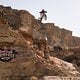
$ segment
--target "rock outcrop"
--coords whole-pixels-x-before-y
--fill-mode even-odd
[[[80,38],[74,37],[72,35],[72,31],[67,30],[63,29],[60,28],[56,26],[52,23],[45,23],[45,24],[40,22],[40,21],[35,19],[35,17],[28,12],[24,10],[19,10],[13,9],[10,7],[5,7],[1,5],[0,8],[0,48],[4,48],[5,47],[8,49],[14,49],[17,53],[15,58],[8,62],[4,62],[0,61],[0,80],[29,80],[31,76],[35,76],[39,78],[45,76],[67,76],[71,77],[72,76],[79,77],[80,75],[80,74],[77,68],[72,64],[65,61],[63,61],[65,59],[61,58],[61,54],[60,57],[54,55],[52,56],[49,54],[54,53],[52,54],[56,53],[53,51],[54,46],[58,46],[61,47],[62,51],[64,48],[64,50],[72,48],[79,47],[80,45],[78,44],[80,40]],[[75,41],[75,45],[74,43]],[[60,59],[58,59],[59,57]],[[64,56],[65,58],[65,55]]]

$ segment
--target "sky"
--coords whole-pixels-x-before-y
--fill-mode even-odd
[[[72,31],[73,32],[73,36],[77,36],[80,37],[80,0],[0,0],[0,5],[9,6],[10,6],[14,9],[20,9],[18,10],[23,9],[24,9],[28,11],[33,15],[34,15],[36,19],[38,19],[40,15],[39,16],[39,12],[43,9],[47,11],[47,21],[43,21],[46,23],[55,23],[55,25],[61,27],[59,28],[64,28]]]

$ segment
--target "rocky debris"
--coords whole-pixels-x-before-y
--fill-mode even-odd
[[[76,69],[73,64],[71,64],[67,62],[66,62],[54,57],[51,57],[50,60],[53,61],[54,64],[59,68],[60,68],[61,72],[66,74],[63,74],[67,76],[73,76],[71,75],[77,76],[78,76],[79,71],[78,73],[76,70]],[[61,69],[62,67],[62,71]],[[68,71],[68,75],[67,73]],[[76,74],[77,74],[78,75],[76,75]]]
[[[26,80],[28,76],[30,76],[34,75],[38,77],[46,75],[46,76],[48,75],[52,75],[55,76],[53,75],[66,76],[77,76],[75,75],[79,76],[79,72],[76,71],[74,67],[73,68],[71,64],[72,69],[71,67],[70,69],[70,66],[64,67],[65,66],[60,66],[60,64],[58,65],[54,63],[55,61],[50,63],[43,59],[42,60],[39,58],[36,59],[34,58],[35,59],[31,58],[29,60],[29,58],[24,60],[24,57],[21,61],[21,59],[13,61],[6,63],[4,63],[0,62],[1,66],[0,67],[2,66],[2,70],[0,70],[2,72],[0,74],[2,75],[1,78],[2,79],[3,77],[3,80],[7,79],[10,80],[17,79],[18,80],[22,79]],[[66,72],[65,73],[65,69],[70,70],[69,73],[68,75],[68,71]],[[65,67],[64,68],[64,69],[61,68]],[[55,59],[54,57],[53,59]]]
[[[41,80],[79,80],[80,78],[80,77],[66,77],[54,76],[46,76]]]
[[[53,56],[58,57],[58,58],[63,60],[74,64],[78,66],[80,66],[80,61],[79,63],[80,59],[80,48],[72,48],[74,49],[63,50],[59,52],[54,52],[56,51],[51,52],[51,56]]]
[[[79,68],[80,66],[80,48],[77,48],[73,49],[69,49],[74,53],[70,55],[68,55],[63,57],[63,61],[64,60],[68,62],[72,63],[78,66]]]

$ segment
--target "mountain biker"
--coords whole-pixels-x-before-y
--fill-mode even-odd
[[[47,19],[47,14],[46,16],[47,10],[46,12],[43,8],[42,11],[38,12],[40,13],[40,21],[42,21],[43,17],[46,21]]]

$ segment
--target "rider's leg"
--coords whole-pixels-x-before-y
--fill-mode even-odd
[[[44,19],[47,20],[47,16],[48,15],[44,14]]]

